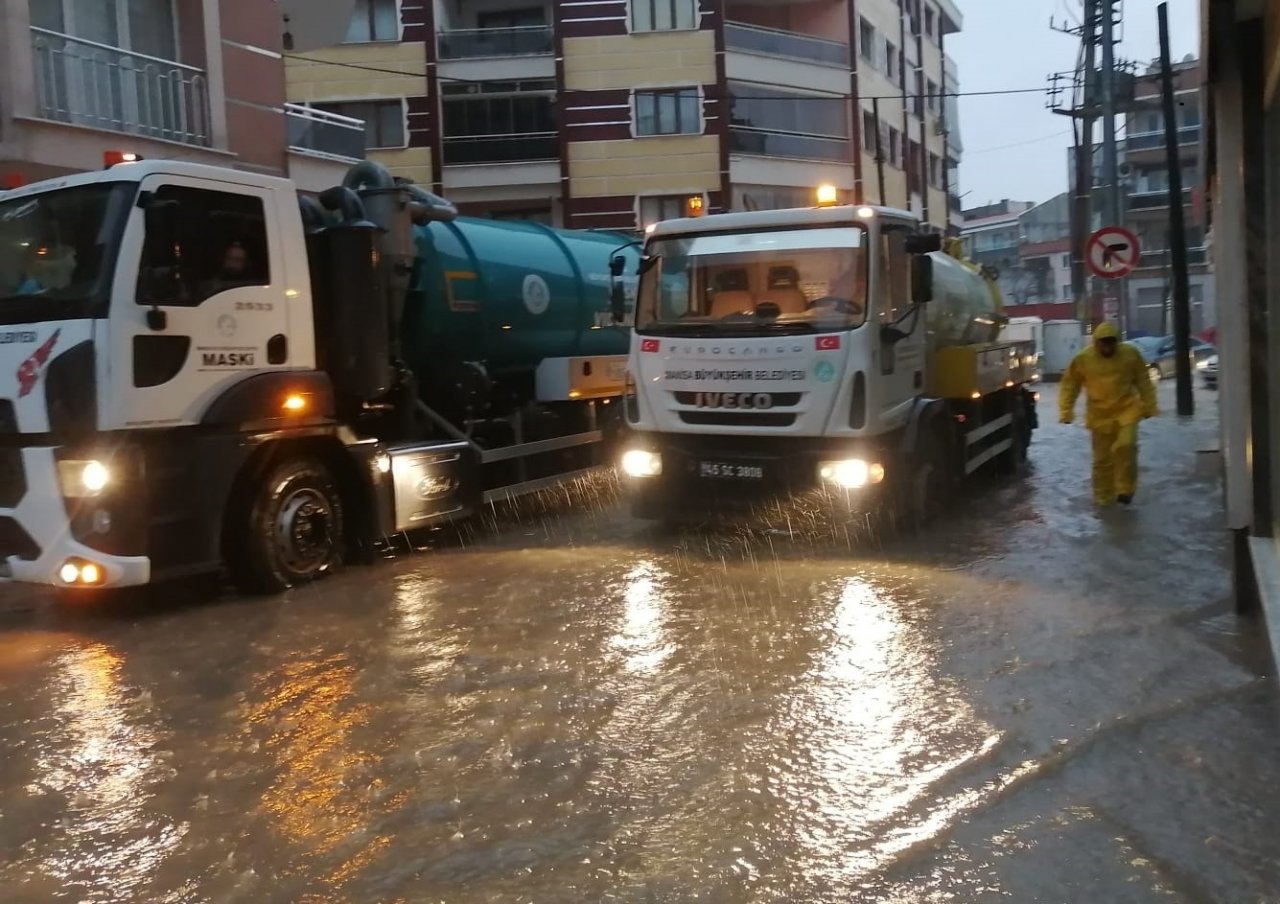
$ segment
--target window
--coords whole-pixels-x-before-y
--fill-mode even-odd
[[[884,301],[880,319],[885,323],[891,323],[910,306],[910,262],[906,247],[907,231],[900,227],[888,228],[882,237],[881,253],[882,269],[886,285],[881,287],[881,297]]]
[[[874,65],[877,65],[877,41],[876,30],[866,19],[860,18],[859,26],[860,46],[860,53],[863,58]]]
[[[139,270],[138,303],[149,305],[196,306],[216,294],[235,288],[270,285],[269,247],[263,202],[259,197],[166,184],[156,191],[157,200],[176,202],[176,242],[158,241],[148,234]]]
[[[366,149],[401,148],[406,147],[406,127],[403,101],[399,99],[312,104],[317,109],[362,120],[365,124]]]
[[[901,167],[902,163],[902,149],[900,132],[895,128],[890,126],[888,130],[888,139],[887,143],[889,156],[889,161],[892,165]]]
[[[862,141],[864,150],[869,153],[874,153],[876,149],[876,132],[878,125],[873,113],[869,111],[863,111],[862,128]]]
[[[734,82],[729,85],[733,100],[731,117],[733,126],[792,134],[813,135],[845,139],[849,137],[848,120],[848,105],[839,96],[806,94],[781,90],[748,83]]]
[[[912,111],[917,118],[924,119],[925,100],[922,74],[918,68],[913,71],[913,96],[911,100]]]
[[[1062,286],[1062,298],[1065,300],[1071,300],[1072,296],[1072,287],[1070,284]]]
[[[639,197],[639,224],[642,229],[661,221],[685,217],[687,195],[679,196],[663,196]]]
[[[547,26],[545,10],[540,7],[530,7],[512,10],[489,12],[478,12],[476,20],[477,28],[481,30],[525,28]]]
[[[926,35],[932,38],[935,36],[935,12],[933,8],[926,4],[924,11],[924,30]]]
[[[930,152],[928,156],[928,184],[934,188],[941,188],[941,158],[936,154]]]
[[[1180,127],[1186,128],[1200,125],[1201,121],[1199,106],[1188,104],[1182,107],[1178,116]]]
[[[885,45],[885,71],[889,81],[896,85],[900,83],[900,61],[898,49],[893,42],[886,40]]]
[[[647,32],[696,29],[698,25],[698,17],[696,8],[697,0],[631,0],[631,28],[633,32]]]
[[[652,90],[636,91],[634,97],[635,134],[641,136],[701,134],[702,130],[700,94],[698,88],[682,88],[669,90]]]
[[[356,0],[354,12],[343,43],[363,43],[383,41],[398,41],[400,37],[400,26],[397,0]]]
[[[940,102],[938,95],[938,84],[931,79],[926,80],[926,106],[929,111],[936,114],[939,110]]]
[[[1072,263],[1070,254],[1063,254],[1061,260],[1061,267],[1065,269],[1069,269]]]

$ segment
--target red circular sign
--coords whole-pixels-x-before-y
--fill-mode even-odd
[[[1086,248],[1086,261],[1091,271],[1100,278],[1111,279],[1122,278],[1131,274],[1138,264],[1140,256],[1140,248],[1138,238],[1133,232],[1118,226],[1110,226],[1099,229],[1089,238]]]

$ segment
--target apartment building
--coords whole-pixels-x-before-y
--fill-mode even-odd
[[[950,0],[531,0],[361,0],[342,44],[287,61],[289,100],[315,110],[366,120],[368,154],[402,175],[444,194],[466,212],[488,216],[530,218],[571,227],[633,229],[687,212],[762,209],[811,204],[816,185],[834,183],[845,198],[911,208],[941,228],[948,225],[960,144],[953,135],[955,68],[945,55],[945,38],[961,29],[961,17]]]
[[[994,268],[998,274],[998,284],[1005,299],[1017,298],[1022,245],[1024,241],[1020,219],[1023,214],[1035,206],[1030,202],[1005,200],[964,210],[961,234],[966,256],[977,264]]]
[[[291,176],[304,186],[319,189],[332,184],[352,161],[363,156],[363,123],[287,106],[282,56],[283,24],[277,4],[237,0],[0,0],[0,187],[72,172],[101,169],[107,151],[132,152],[148,158],[171,158]],[[295,18],[315,39],[333,41],[324,16],[351,6],[353,0],[312,0]]]
[[[1142,251],[1138,269],[1128,280],[1128,329],[1162,336],[1172,331],[1170,300],[1172,292],[1170,241],[1169,173],[1159,67],[1154,65],[1135,79],[1135,99],[1126,119],[1122,158],[1122,177],[1125,181],[1125,224],[1137,233]],[[1203,182],[1202,77],[1200,65],[1192,56],[1175,65],[1174,79],[1178,143],[1188,259],[1193,333],[1215,323],[1213,308],[1213,281],[1199,190]]]

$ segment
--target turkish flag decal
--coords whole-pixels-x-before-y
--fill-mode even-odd
[[[841,345],[841,340],[839,335],[816,336],[815,344],[818,351],[840,350]]]
[[[646,353],[657,353],[660,349],[660,341],[657,339],[643,339],[641,345],[641,352]]]

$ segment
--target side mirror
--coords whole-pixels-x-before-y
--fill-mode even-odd
[[[615,280],[624,274],[626,266],[626,258],[622,255],[614,255],[610,261],[610,271],[611,275]]]
[[[906,236],[905,249],[909,254],[922,255],[942,251],[942,236],[937,233],[914,233]]]
[[[612,318],[614,323],[622,323],[626,315],[626,295],[625,286],[621,283],[615,281],[611,287],[610,305]]]
[[[934,260],[927,256],[922,254],[912,258],[911,267],[912,299],[915,304],[924,304],[933,300],[934,288]]]

